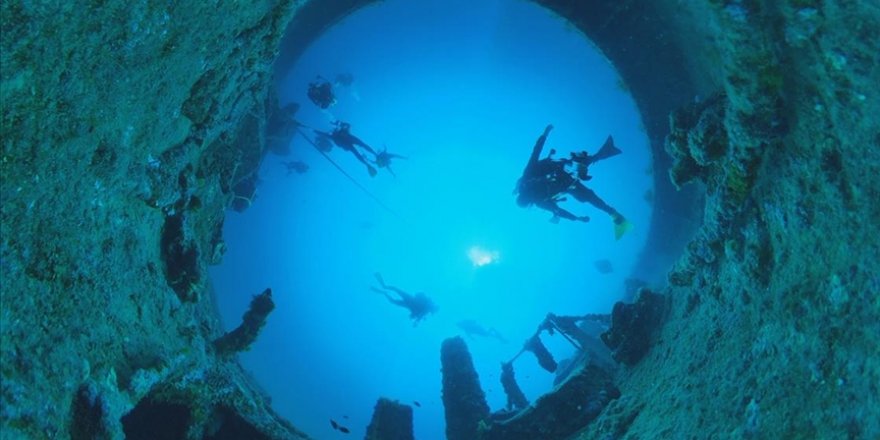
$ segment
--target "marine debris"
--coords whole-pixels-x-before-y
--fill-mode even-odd
[[[620,392],[613,383],[611,374],[605,369],[593,364],[587,364],[580,367],[576,373],[570,376],[558,387],[538,399],[534,404],[510,418],[488,424],[482,435],[481,440],[564,440],[593,421],[611,401],[620,397]]]
[[[400,403],[386,398],[380,398],[376,403],[370,424],[368,425],[365,440],[414,440],[413,427],[413,411],[412,407]]]
[[[446,430],[446,436],[448,440],[473,440],[479,438],[479,428],[484,425],[489,416],[490,410],[479,382],[479,377],[473,365],[472,359],[465,342],[461,337],[453,337],[443,341],[441,348],[442,386],[442,398],[445,410]]]
[[[631,304],[617,302],[614,306],[611,317],[612,324],[610,329],[601,335],[602,339],[611,350],[614,359],[627,365],[635,365],[649,350],[653,334],[662,321],[668,308],[667,297],[643,288],[639,292],[635,302]]]
[[[512,361],[502,363],[502,373],[500,379],[504,391],[507,397],[507,403],[505,409],[509,411],[516,411],[526,408],[529,404],[528,400],[518,385],[515,379],[515,374],[513,368]]]
[[[267,288],[260,294],[253,297],[248,310],[243,316],[242,322],[238,327],[215,340],[213,344],[219,355],[230,355],[238,352],[247,350],[256,339],[265,322],[267,316],[271,313],[275,306],[271,294],[271,289]]]
[[[539,334],[536,334],[527,340],[523,347],[523,350],[531,352],[534,354],[540,366],[547,371],[551,373],[555,372],[558,366],[558,365],[552,355],[540,339]]]
[[[501,383],[508,400],[504,409],[488,415],[482,391],[463,341],[459,337],[445,340],[441,353],[444,369],[444,403],[447,413],[447,436],[452,437],[449,432],[450,427],[464,426],[453,433],[463,438],[486,440],[563,440],[589,423],[613,400],[621,396],[612,381],[615,365],[598,339],[598,329],[607,328],[608,315],[560,316],[550,313],[514,357],[501,365]],[[558,375],[554,390],[544,395],[531,405],[516,381],[513,362],[526,351],[534,352],[541,367],[550,372],[556,372],[558,368],[553,356],[539,339],[542,332],[561,335],[578,350],[578,356],[565,362],[565,373]],[[447,365],[457,365],[459,369],[450,371],[463,371],[464,381],[448,378]],[[457,400],[447,399],[452,390],[456,391]],[[455,364],[450,359],[453,353],[461,357]],[[450,418],[451,411],[455,411],[456,418]],[[476,424],[476,433],[469,430]],[[463,418],[462,413],[467,413],[469,418]]]

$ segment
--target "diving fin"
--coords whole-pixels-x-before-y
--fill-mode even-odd
[[[613,137],[609,135],[605,142],[598,152],[594,155],[590,157],[591,162],[595,162],[615,156],[622,153],[614,144]]]
[[[633,229],[634,225],[623,217],[620,217],[614,220],[614,228],[615,236],[616,240],[620,240],[621,237],[627,232]]]
[[[377,280],[380,284],[381,286],[385,287],[385,283],[383,278],[379,272],[374,273],[374,275]]]

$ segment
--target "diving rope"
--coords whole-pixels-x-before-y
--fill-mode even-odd
[[[399,219],[403,218],[395,211],[382,202],[379,198],[372,193],[352,176],[348,173],[337,163],[318,147],[315,142],[306,135],[301,128],[297,127],[297,131],[307,142],[339,171],[345,176],[361,190],[376,202],[381,207]],[[301,126],[307,126],[303,124],[298,124]]]

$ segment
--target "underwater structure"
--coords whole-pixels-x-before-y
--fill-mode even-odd
[[[105,1],[98,6],[20,1],[0,2],[0,311],[0,432],[4,438],[52,439],[169,438],[208,439],[303,439],[309,437],[280,417],[228,352],[244,348],[268,312],[260,307],[237,336],[223,337],[205,268],[223,258],[221,232],[225,209],[246,209],[255,194],[258,167],[267,149],[267,122],[277,109],[271,90],[272,74],[287,71],[307,44],[341,18],[372,0],[339,0],[182,3]],[[655,212],[640,274],[667,275],[668,285],[658,290],[668,305],[649,342],[613,379],[616,392],[570,439],[674,437],[685,432],[701,437],[764,438],[880,438],[880,295],[880,89],[880,7],[876,2],[839,0],[534,0],[564,18],[590,38],[614,64],[638,104],[654,152]],[[703,217],[696,233],[682,218]]]
[[[478,438],[480,423],[489,417],[489,409],[467,346],[464,340],[460,337],[454,337],[444,341],[440,350],[443,382],[442,397],[445,411],[446,427],[446,438],[452,440],[460,440]]]
[[[376,404],[370,424],[367,427],[367,432],[365,440],[414,440],[412,415],[413,411],[412,407],[384,398],[380,398]]]

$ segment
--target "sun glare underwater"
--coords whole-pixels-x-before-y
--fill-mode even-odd
[[[415,438],[444,439],[444,415],[441,397],[440,346],[445,338],[464,335],[491,409],[504,408],[506,399],[499,382],[500,364],[514,357],[548,313],[575,315],[609,312],[644,246],[652,208],[647,196],[652,190],[650,149],[637,110],[612,66],[581,33],[547,10],[526,1],[391,0],[360,10],[326,31],[300,57],[294,69],[276,80],[280,105],[299,104],[294,117],[301,125],[290,141],[288,156],[270,155],[261,168],[258,196],[244,213],[229,213],[223,231],[229,252],[211,274],[225,327],[236,327],[252,296],[271,286],[277,306],[252,349],[239,357],[270,397],[276,411],[315,438],[337,438],[341,432],[327,421],[331,420],[361,438],[379,396],[413,405]],[[514,192],[538,137],[552,124],[542,156],[554,149],[556,159],[583,151],[596,153],[610,134],[622,153],[591,165],[585,184],[634,226],[617,241],[613,217],[572,197],[558,205],[579,216],[590,216],[589,222],[563,220],[538,207],[519,207]],[[554,375],[542,370],[534,356],[522,355],[514,363],[519,384],[531,402],[553,387]],[[390,160],[364,164],[349,151],[327,144],[317,132],[332,133],[338,120],[350,124],[350,133]],[[543,335],[543,341],[558,361],[571,356],[575,350],[562,337]],[[336,102],[321,109],[308,95],[310,83],[328,84]],[[426,301],[421,315],[394,302],[402,298],[393,287]]]

